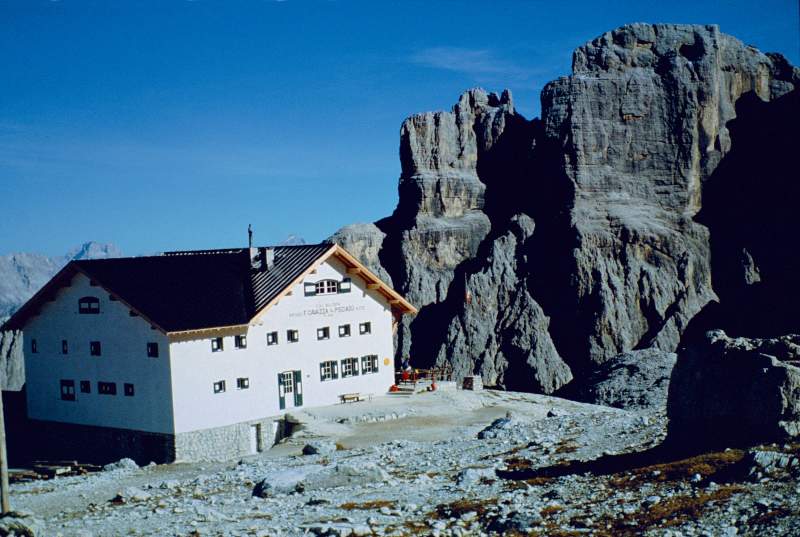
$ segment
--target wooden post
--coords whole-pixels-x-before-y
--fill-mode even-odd
[[[7,455],[3,404],[2,399],[2,383],[0,383],[0,515],[4,515],[10,512],[9,486]]]

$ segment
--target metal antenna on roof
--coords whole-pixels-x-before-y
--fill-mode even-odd
[[[253,233],[251,224],[248,224],[248,240],[249,248],[253,248]]]

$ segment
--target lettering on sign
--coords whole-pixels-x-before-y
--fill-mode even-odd
[[[319,305],[315,307],[293,312],[289,314],[289,318],[296,318],[317,316],[326,317],[333,317],[339,314],[350,312],[366,311],[366,305],[347,305],[337,302]]]

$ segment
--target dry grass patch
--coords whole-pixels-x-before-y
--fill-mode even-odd
[[[360,503],[352,502],[348,502],[340,505],[339,508],[345,510],[377,510],[383,507],[394,508],[396,502],[387,500],[372,500]]]
[[[702,492],[696,495],[678,496],[666,499],[647,508],[643,507],[637,512],[618,518],[608,515],[598,520],[595,530],[595,535],[602,537],[629,537],[642,535],[646,530],[656,527],[661,528],[681,525],[691,520],[696,520],[705,509],[718,502],[725,502],[734,494],[746,490],[741,485],[729,485],[720,487],[714,491]]]
[[[625,474],[613,476],[610,481],[611,485],[617,488],[638,487],[638,481],[643,478],[652,481],[664,482],[688,479],[697,474],[705,479],[724,470],[728,469],[742,460],[745,454],[742,450],[731,449],[727,451],[706,453],[675,461],[650,465],[631,469]]]
[[[556,454],[560,454],[573,453],[577,451],[579,447],[573,440],[569,440],[561,443],[556,447],[555,452]]]
[[[447,504],[441,504],[437,506],[435,511],[429,515],[433,518],[444,519],[459,518],[466,513],[473,512],[477,513],[479,519],[486,514],[489,507],[497,504],[497,499],[491,499],[463,499]]]
[[[540,515],[544,518],[558,513],[564,511],[564,507],[560,505],[550,505],[546,506],[540,510]]]

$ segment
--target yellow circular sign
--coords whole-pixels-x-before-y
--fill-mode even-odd
[[[383,362],[385,366],[388,366],[390,363],[390,359],[385,357]]]

